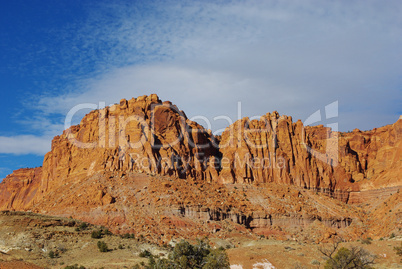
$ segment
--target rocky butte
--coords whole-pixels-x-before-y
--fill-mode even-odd
[[[50,215],[69,216],[105,226],[118,233],[131,232],[144,235],[154,241],[165,242],[174,237],[192,237],[200,235],[231,236],[235,233],[248,234],[247,230],[257,234],[282,237],[299,235],[324,240],[336,234],[358,239],[360,235],[382,236],[401,228],[401,207],[399,190],[402,186],[402,118],[390,125],[368,131],[336,132],[324,126],[304,126],[301,121],[293,122],[291,117],[280,115],[276,112],[268,113],[257,120],[241,119],[232,124],[219,136],[214,136],[211,131],[192,121],[171,102],[162,102],[156,94],[123,100],[118,104],[91,112],[84,117],[79,125],[72,126],[53,139],[51,150],[45,155],[42,167],[16,170],[0,183],[0,210],[32,211]],[[385,221],[379,224],[374,218],[381,218]]]

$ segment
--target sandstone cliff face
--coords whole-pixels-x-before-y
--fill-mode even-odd
[[[348,151],[350,156],[354,156],[354,162],[352,163],[346,158],[341,158],[340,164],[352,176],[353,180],[360,183],[360,191],[400,186],[402,185],[402,118],[393,124],[363,132],[356,129],[352,132],[348,133],[343,133],[340,142],[344,149]]]
[[[315,189],[341,190],[351,186],[350,179],[343,169],[332,165],[336,160],[337,156],[326,155],[324,160],[318,159],[309,151],[308,147],[319,149],[325,148],[326,139],[336,138],[337,134],[324,127],[304,127],[301,121],[293,123],[291,117],[280,116],[275,112],[271,114],[269,113],[259,119],[250,121],[246,117],[226,129],[222,136],[221,146],[222,156],[228,164],[223,167],[220,177],[223,183],[254,183],[275,182],[281,184],[293,184],[304,188]]]
[[[360,191],[390,188],[397,190],[402,184],[400,176],[402,172],[402,119],[398,120],[395,124],[364,132],[358,130],[348,133],[333,132],[324,126],[304,127],[301,121],[293,122],[291,117],[281,116],[276,112],[268,113],[257,120],[242,119],[229,126],[222,134],[219,144],[210,131],[187,119],[185,114],[169,102],[162,102],[155,94],[127,100],[123,99],[119,104],[93,111],[84,117],[79,125],[73,126],[52,140],[52,150],[45,156],[42,169],[35,169],[34,177],[25,170],[8,176],[14,180],[5,180],[0,191],[6,193],[2,199],[2,207],[8,206],[12,203],[26,205],[33,201],[38,201],[48,192],[76,179],[76,175],[84,173],[88,176],[105,171],[137,172],[170,176],[174,178],[194,179],[224,183],[274,183],[290,185],[327,193],[347,203],[351,192],[353,197],[352,202],[360,201]],[[14,202],[26,196],[11,195],[10,191],[21,177],[30,184],[34,198],[29,197],[29,201]]]
[[[351,133],[338,133],[322,126],[304,127],[301,121],[293,123],[291,117],[280,116],[276,112],[266,114],[259,119],[250,121],[247,117],[238,121],[226,129],[222,136],[220,147],[222,154],[222,167],[219,180],[224,183],[260,183],[273,182],[281,184],[295,185],[304,188],[327,192],[337,198],[347,202],[350,192],[358,192],[362,190],[401,186],[402,163],[402,119],[398,120],[395,124],[365,132],[356,130]]]
[[[0,189],[0,210],[27,210],[32,207],[32,203],[41,182],[42,170],[41,168],[25,168],[14,171],[11,175],[9,175],[5,178],[1,184]]]
[[[214,162],[218,152],[217,148],[212,146],[214,139],[210,132],[198,124],[187,119],[184,113],[169,102],[161,102],[156,95],[151,95],[129,100],[122,99],[120,104],[93,111],[84,117],[79,125],[71,127],[60,136],[56,136],[52,142],[52,150],[45,156],[43,166],[43,176],[40,188],[40,193],[46,193],[71,180],[78,173],[85,172],[89,176],[101,171],[121,171],[130,172],[134,171],[151,174],[167,175],[179,178],[196,178],[209,181],[217,177],[217,171],[210,163]]]
[[[293,122],[291,117],[281,116],[276,112],[266,114],[258,120],[240,119],[227,128],[219,139],[215,138],[210,131],[187,119],[186,115],[170,102],[162,102],[155,94],[121,101],[116,105],[93,111],[84,117],[79,125],[73,126],[52,140],[52,150],[44,156],[43,168],[17,170],[0,183],[0,210],[31,210],[42,213],[67,216],[71,215],[81,219],[105,225],[116,231],[126,231],[132,228],[151,227],[161,220],[163,214],[166,226],[153,228],[151,233],[181,234],[171,226],[190,225],[189,231],[204,229],[204,236],[210,232],[204,224],[213,221],[230,220],[234,223],[264,233],[276,226],[307,226],[318,221],[331,228],[343,228],[351,225],[352,219],[362,221],[361,212],[330,200],[310,195],[306,189],[325,193],[344,202],[359,203],[377,199],[386,199],[401,188],[402,160],[402,118],[393,124],[369,131],[362,132],[358,130],[348,133],[333,132],[324,126],[305,127],[301,121]],[[263,189],[270,184],[281,186],[281,190]],[[248,191],[240,193],[232,186],[244,186]]]

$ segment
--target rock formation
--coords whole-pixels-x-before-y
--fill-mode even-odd
[[[395,187],[391,192],[395,192],[402,184],[401,176],[402,170],[402,119],[391,125],[365,132],[355,130],[349,133],[334,132],[324,126],[304,127],[301,121],[293,123],[291,117],[280,116],[275,112],[266,114],[259,119],[251,121],[247,118],[237,121],[223,132],[220,144],[220,150],[222,154],[222,169],[220,173],[220,180],[224,183],[260,183],[273,182],[281,184],[294,185],[308,189],[316,190],[330,194],[337,198],[347,202],[350,192],[357,193],[361,190],[376,189]]]
[[[14,172],[6,177],[0,184],[0,209],[7,209],[28,210],[32,206],[33,200],[38,190],[41,183],[42,173],[42,168],[40,167],[38,168],[25,168],[14,171]]]
[[[51,151],[45,155],[43,166],[43,175],[39,193],[46,193],[73,179],[76,174],[84,172],[89,176],[101,171],[122,171],[129,172],[134,171],[154,174],[167,175],[180,178],[197,178],[210,181],[217,176],[216,169],[208,165],[218,154],[217,148],[212,146],[214,142],[211,132],[194,122],[188,120],[185,114],[169,102],[163,102],[154,94],[149,96],[144,96],[129,100],[122,99],[119,104],[93,111],[84,117],[79,125],[73,126],[63,132],[62,136],[57,136],[53,139]]]
[[[344,208],[341,204],[332,205],[321,198],[312,203],[307,201],[312,199],[305,191],[322,192],[343,202],[360,203],[370,199],[386,199],[401,188],[402,118],[392,125],[364,132],[357,130],[347,133],[335,132],[324,126],[304,126],[300,120],[294,123],[291,117],[281,116],[276,112],[266,114],[258,120],[240,119],[230,126],[218,138],[198,124],[187,119],[186,115],[170,102],[162,102],[155,94],[121,101],[112,106],[92,111],[84,117],[79,125],[72,126],[53,139],[51,151],[45,155],[42,168],[21,169],[6,177],[0,185],[0,210],[29,210],[56,215],[69,215],[108,226],[117,231],[122,227],[150,227],[162,219],[165,226],[155,229],[155,233],[169,234],[171,225],[193,225],[193,229],[202,230],[200,224],[189,224],[179,218],[192,219],[202,223],[227,219],[236,224],[265,233],[264,229],[292,224],[306,226],[318,220],[330,227],[348,227],[353,218],[360,215],[359,211]],[[234,186],[253,186],[243,193],[226,190]],[[282,186],[288,190],[263,189],[270,184]],[[317,204],[322,204],[320,209],[315,208]],[[332,207],[330,214],[325,211]]]

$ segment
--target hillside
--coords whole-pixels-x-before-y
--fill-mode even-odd
[[[42,168],[21,169],[6,177],[0,185],[0,210],[30,211],[48,215],[70,217],[105,226],[115,233],[132,233],[143,236],[152,242],[162,244],[177,238],[191,238],[206,236],[229,239],[238,236],[255,239],[261,236],[283,239],[295,238],[307,242],[324,242],[336,236],[354,240],[370,236],[376,238],[401,233],[402,217],[400,198],[402,159],[402,119],[391,125],[364,132],[358,130],[348,133],[339,133],[322,126],[304,127],[301,121],[293,122],[291,117],[281,116],[276,112],[268,113],[257,120],[242,119],[229,126],[220,137],[215,137],[211,131],[192,121],[171,102],[162,102],[155,94],[127,100],[123,99],[119,104],[93,111],[84,117],[79,125],[73,126],[52,140],[52,150],[45,155]]]

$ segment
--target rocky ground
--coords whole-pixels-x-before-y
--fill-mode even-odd
[[[141,235],[154,243],[161,244],[168,243],[172,238],[179,237],[190,239],[202,236],[229,238],[240,236],[254,239],[263,236],[268,238],[281,240],[295,238],[309,242],[324,242],[336,236],[341,236],[348,240],[356,240],[368,237],[377,238],[386,237],[393,233],[400,234],[402,226],[402,217],[401,193],[397,193],[381,199],[381,204],[375,199],[359,205],[350,205],[321,193],[317,193],[295,186],[278,185],[274,183],[258,184],[223,184],[181,179],[174,179],[170,177],[140,173],[104,172],[93,175],[89,178],[84,174],[76,176],[73,182],[67,182],[56,191],[48,194],[32,208],[34,212],[47,215],[70,217],[107,227],[116,233],[135,233],[137,237]]]
[[[92,231],[99,231],[103,227],[89,224],[86,228],[84,222],[68,218],[53,217],[23,212],[4,212],[0,213],[0,268],[63,268],[68,265],[78,264],[90,268],[131,268],[137,264],[146,263],[147,259],[139,256],[142,251],[148,250],[155,255],[163,257],[169,254],[169,247],[152,244],[140,237],[136,238],[124,238],[120,235],[103,235],[102,239],[95,239],[91,237]],[[304,242],[298,239],[278,240],[262,238],[253,238],[249,236],[240,235],[224,239],[217,237],[210,237],[213,246],[226,248],[233,268],[270,268],[261,266],[270,264],[276,268],[294,268],[298,265],[308,268],[321,268],[325,261],[322,254],[318,251],[318,247],[325,247],[328,243],[322,243]],[[377,256],[375,268],[402,268],[402,263],[393,248],[402,242],[402,236],[372,240],[370,244],[365,244],[361,241],[345,242],[342,246],[360,246]],[[98,250],[97,243],[100,240],[107,244],[110,251],[103,253]],[[49,254],[54,252],[54,258]]]

